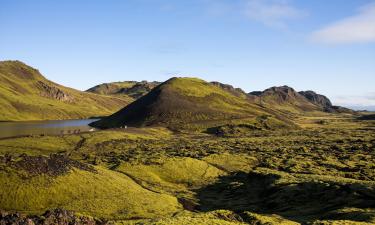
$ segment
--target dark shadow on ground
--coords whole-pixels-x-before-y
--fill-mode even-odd
[[[197,190],[197,195],[199,199],[199,205],[197,210],[204,212],[221,209],[231,210],[239,214],[248,211],[264,214],[277,214],[287,219],[302,223],[311,222],[320,219],[330,219],[334,220],[343,219],[347,219],[357,221],[369,221],[374,217],[375,199],[375,192],[373,187],[363,184],[347,184],[335,182],[322,182],[316,181],[297,183],[277,183],[281,176],[270,174],[261,174],[252,172],[248,174],[244,173],[238,173],[223,177],[217,182],[213,184]],[[350,207],[357,208],[357,211],[343,212],[339,210]],[[370,213],[360,212],[361,209],[372,209]]]

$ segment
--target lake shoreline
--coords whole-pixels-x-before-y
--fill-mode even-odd
[[[0,122],[0,140],[7,138],[29,137],[38,136],[45,136],[49,135],[58,136],[58,135],[79,134],[85,132],[89,132],[94,128],[88,125],[98,120],[99,119],[86,119],[80,120],[75,119],[73,120],[59,120],[37,121],[28,121],[6,122]]]

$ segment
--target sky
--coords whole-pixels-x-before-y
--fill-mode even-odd
[[[208,81],[218,81],[242,88],[247,92],[266,89],[272,86],[288,85],[298,90],[313,90],[327,96],[337,105],[349,106],[358,109],[375,109],[375,0],[161,0],[67,0],[61,1],[39,0],[0,0],[0,60],[19,60],[40,70],[42,74],[52,81],[81,90],[87,89],[100,83],[130,80],[164,81],[173,76],[185,76],[198,77]]]

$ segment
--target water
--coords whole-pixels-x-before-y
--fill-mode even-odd
[[[84,119],[82,120],[68,120],[46,121],[38,121],[16,122],[0,122],[0,138],[12,137],[28,135],[43,135],[41,134],[50,135],[56,135],[64,133],[65,134],[76,132],[83,132],[88,131],[93,128],[87,125],[92,122],[97,121],[97,119]]]

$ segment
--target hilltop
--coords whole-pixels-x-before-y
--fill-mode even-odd
[[[65,119],[87,118],[94,116],[104,116],[112,113],[129,103],[132,99],[119,98],[111,96],[104,96],[96,94],[82,92],[77,90],[60,85],[48,80],[37,70],[19,61],[1,61],[0,66],[0,121],[12,120],[16,121],[23,120],[42,120]]]
[[[155,88],[146,95],[135,101],[116,113],[110,116],[92,124],[94,126],[104,128],[120,127],[125,125],[138,126],[142,126],[161,125],[171,127],[186,127],[190,126],[197,127],[207,127],[215,125],[221,125],[234,122],[246,121],[253,124],[267,121],[283,126],[288,126],[287,122],[276,119],[276,116],[257,105],[250,102],[246,95],[236,95],[227,90],[223,89],[221,85],[209,83],[197,78],[179,78],[175,77],[168,80]]]

